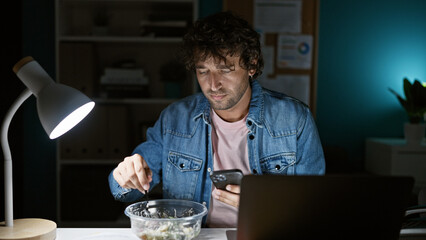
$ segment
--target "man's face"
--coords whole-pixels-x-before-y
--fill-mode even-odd
[[[239,64],[240,56],[227,56],[227,62],[222,61],[218,62],[212,57],[207,58],[205,61],[200,61],[195,64],[197,78],[202,91],[210,103],[214,110],[231,110],[240,108],[248,108],[249,100],[251,96],[251,91],[247,91],[249,88],[249,70],[243,69]],[[243,104],[247,104],[247,106],[240,106]],[[247,101],[241,101],[242,99]]]

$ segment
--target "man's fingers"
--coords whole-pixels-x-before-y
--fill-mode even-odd
[[[140,156],[141,160],[142,166],[143,167],[145,171],[145,175],[149,183],[150,182],[152,181],[152,172],[145,160],[144,161],[143,157]]]
[[[240,192],[240,187],[239,185],[235,185],[229,184],[226,186],[226,190],[234,193],[239,194]]]
[[[146,172],[146,168],[143,167],[147,165],[145,161],[139,154],[136,154],[131,157],[131,163],[133,164],[132,169],[134,171],[131,176],[132,176],[131,180],[134,185],[138,187],[136,188],[143,193],[148,190],[149,190],[150,186],[149,183],[150,181],[147,176]]]
[[[151,182],[152,180],[152,172],[150,168],[145,168],[145,172],[147,175],[148,181]]]
[[[121,187],[124,187],[125,183],[124,179],[123,178],[123,177],[119,171],[119,170],[118,166],[115,170],[114,168],[113,175],[114,178]]]
[[[218,200],[235,207],[238,208],[239,204],[240,195],[238,194],[227,191],[216,189],[214,191],[214,197]]]
[[[143,190],[149,190],[149,182],[153,179],[148,175],[150,174],[152,175],[151,171],[147,166],[146,162],[144,161],[142,157],[139,156],[139,157],[134,160],[133,162],[134,166],[135,174],[137,177],[138,182],[140,186]]]
[[[133,156],[127,157],[120,163],[114,171],[113,174],[114,177],[120,186],[124,188],[128,188],[137,189],[142,192],[145,192],[145,190],[149,190],[149,184],[152,180],[152,173],[147,164],[145,160],[138,154],[134,154]]]
[[[123,175],[121,171],[120,173],[120,168],[117,167],[114,171],[113,174],[114,178],[121,187],[126,188],[136,188],[131,181],[125,180],[124,176]]]

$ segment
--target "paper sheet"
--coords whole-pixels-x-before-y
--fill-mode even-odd
[[[269,32],[282,32],[301,33],[301,11],[302,3],[301,1],[271,0],[254,0],[254,28],[260,32],[264,33]]]
[[[264,87],[268,89],[284,93],[288,95],[296,98],[300,100],[309,106],[310,100],[310,79],[309,75],[278,75],[275,79],[265,78],[259,78],[259,83]]]
[[[285,68],[306,69],[310,69],[312,64],[313,40],[313,35],[292,35],[280,34],[278,37],[278,43],[277,64],[279,68]]]

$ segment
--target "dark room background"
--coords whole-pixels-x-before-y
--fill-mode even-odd
[[[317,105],[316,120],[328,163],[333,171],[348,173],[363,172],[365,139],[369,137],[403,137],[403,124],[407,119],[403,110],[393,95],[388,90],[389,86],[402,94],[402,81],[404,77],[426,81],[426,0],[378,0],[374,1],[362,0],[321,0],[320,5],[317,89]],[[55,220],[56,162],[55,141],[49,140],[38,120],[34,98],[32,96],[20,109],[14,119],[9,134],[14,167],[15,218],[37,217]],[[23,0],[12,1],[10,10],[14,18],[2,20],[2,28],[6,33],[2,47],[1,71],[2,75],[1,100],[1,115],[2,119],[10,105],[25,87],[12,72],[13,65],[22,57],[31,55],[40,63],[51,76],[55,76],[54,15],[54,0]],[[222,6],[221,1],[207,0],[200,0],[200,17],[219,11]],[[4,205],[3,180],[2,176],[0,201],[2,210]],[[4,217],[4,211],[0,210],[0,222]]]

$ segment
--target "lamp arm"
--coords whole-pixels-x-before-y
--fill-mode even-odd
[[[12,160],[11,153],[8,141],[8,130],[12,119],[16,112],[26,99],[27,99],[33,94],[27,87],[19,96],[12,105],[6,114],[2,124],[1,133],[1,142],[4,158],[4,178],[5,200],[5,222],[7,227],[13,227],[13,191],[12,164]]]

